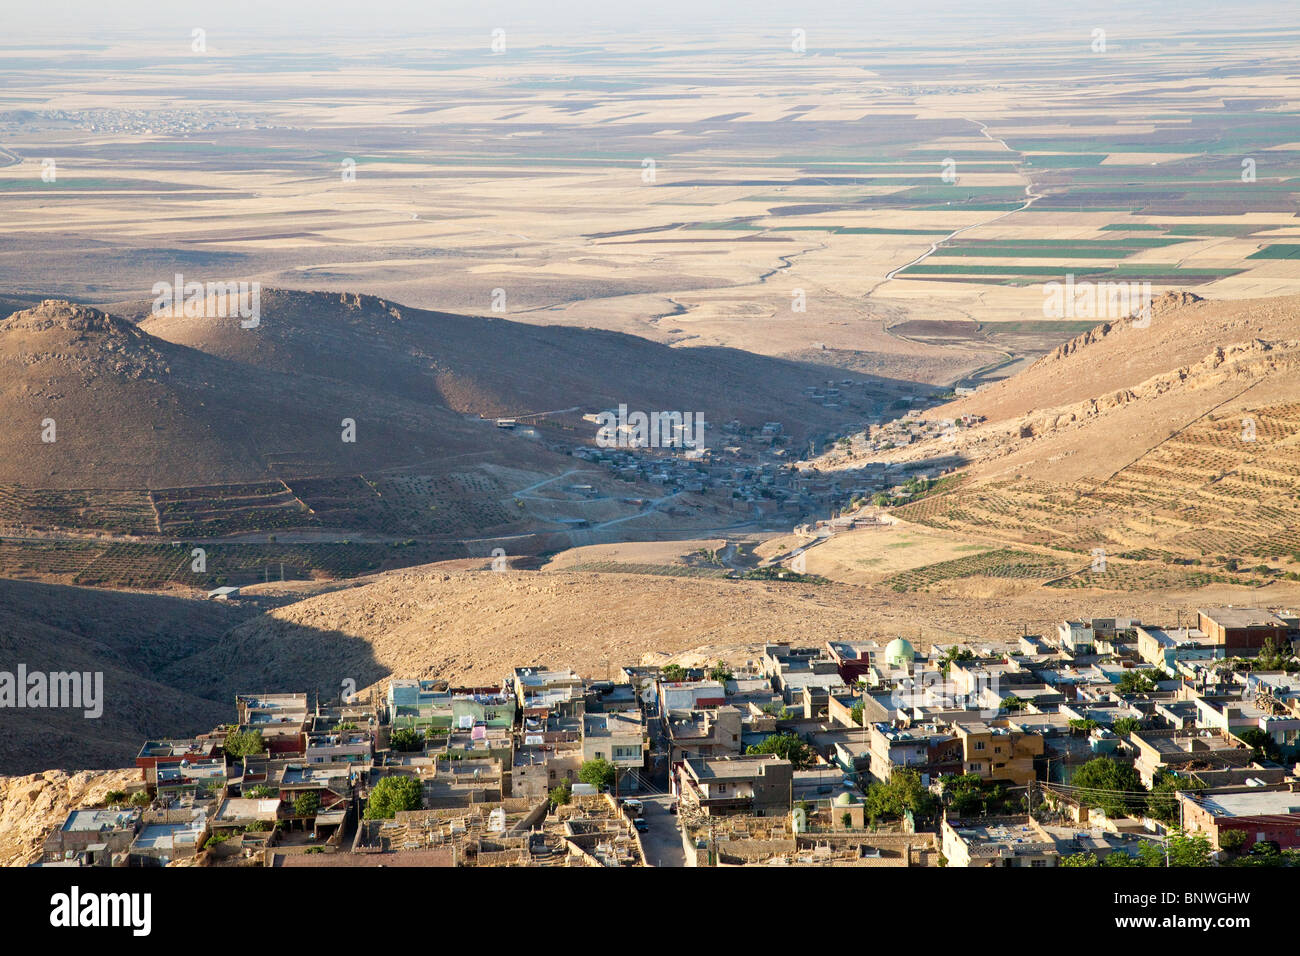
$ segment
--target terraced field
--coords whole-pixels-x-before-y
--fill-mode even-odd
[[[255,531],[263,531],[300,527],[307,523],[307,510],[282,481],[152,491],[151,497],[157,510],[162,531],[180,537],[216,537]]]
[[[897,509],[897,516],[918,524],[965,533],[976,532],[998,540],[1042,546],[1086,556],[1098,548],[1110,556],[1105,584],[1076,576],[1056,585],[1064,587],[1102,586],[1123,588],[1193,586],[1199,583],[1262,584],[1276,575],[1300,572],[1300,403],[1255,408],[1243,415],[1207,417],[1158,445],[1155,449],[1105,479],[1056,485],[1042,482],[1002,481],[968,486]],[[1259,567],[1237,574],[1241,557],[1273,563],[1272,571]]]
[[[142,491],[92,490],[36,490],[10,485],[0,486],[0,528],[43,530],[76,529],[124,534],[158,533],[159,529],[158,519],[147,493]]]
[[[650,575],[694,578],[726,578],[730,573],[725,569],[668,563],[656,564],[615,562],[611,560],[576,564],[567,570],[607,573],[645,574]]]
[[[1064,559],[1040,553],[1008,549],[998,549],[912,569],[886,578],[882,585],[896,591],[926,591],[945,581],[974,577],[1029,580],[1049,580],[1067,573],[1069,569]]]
[[[506,506],[511,500],[511,490],[491,475],[471,472],[440,475],[409,475],[355,476],[290,480],[289,488],[311,511],[312,523],[327,527],[365,528],[388,534],[479,536],[506,529],[520,520],[520,509]]]

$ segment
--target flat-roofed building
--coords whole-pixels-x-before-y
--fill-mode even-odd
[[[1286,785],[1275,788],[1247,787],[1228,791],[1200,792],[1179,792],[1183,825],[1190,832],[1205,832],[1216,847],[1220,847],[1222,834],[1231,830],[1245,834],[1245,849],[1264,841],[1276,843],[1280,849],[1300,848],[1300,794]]]
[[[1199,627],[1214,644],[1224,648],[1227,656],[1253,656],[1270,641],[1279,648],[1285,648],[1300,637],[1300,624],[1294,616],[1284,617],[1268,609],[1227,606],[1198,609]]]
[[[1158,771],[1165,769],[1181,773],[1201,769],[1223,769],[1248,766],[1253,760],[1252,750],[1237,738],[1223,731],[1203,730],[1193,732],[1143,729],[1129,734],[1129,742],[1139,750],[1134,765],[1146,787],[1151,787]]]
[[[1199,628],[1173,628],[1169,629],[1152,626],[1139,626],[1136,630],[1138,655],[1147,663],[1172,673],[1177,673],[1179,663],[1185,661],[1205,661],[1224,658],[1224,645],[1218,644]]]
[[[748,755],[722,758],[691,758],[682,763],[677,772],[678,791],[683,805],[708,816],[740,814],[759,816],[783,815],[791,810],[793,798],[793,766],[789,761],[769,755]]]
[[[83,853],[88,855],[87,862],[96,865],[110,865],[113,854],[126,851],[135,838],[142,824],[142,813],[140,809],[80,809],[71,811],[62,824],[49,833],[42,846],[42,859],[46,862],[57,862],[72,859]]]
[[[942,851],[949,867],[1053,867],[1059,865],[1060,855],[1053,840],[1041,831],[1031,817],[984,818],[978,821],[949,820],[946,815],[941,824]]]

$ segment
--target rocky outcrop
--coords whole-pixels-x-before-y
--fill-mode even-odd
[[[70,810],[85,806],[101,805],[107,792],[124,789],[140,779],[140,770],[133,768],[117,770],[82,771],[73,773],[57,770],[17,777],[0,777],[0,866],[21,866],[39,860],[41,844],[52,828],[62,822]]]

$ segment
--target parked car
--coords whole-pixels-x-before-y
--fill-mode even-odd
[[[641,833],[644,833],[648,831],[648,823],[643,817],[638,817],[633,820],[633,824],[636,830]]]

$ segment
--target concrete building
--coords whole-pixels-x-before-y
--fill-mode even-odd
[[[1043,833],[1029,816],[983,819],[977,822],[951,821],[945,816],[941,824],[941,840],[942,852],[950,867],[1052,867],[1059,865],[1060,855],[1053,840]]]
[[[1245,787],[1211,792],[1183,792],[1178,795],[1183,823],[1188,831],[1205,833],[1217,849],[1224,832],[1237,831],[1245,834],[1244,849],[1249,849],[1256,842],[1270,841],[1285,849],[1300,847],[1300,795],[1289,784],[1284,788]]]
[[[1229,606],[1198,609],[1199,629],[1203,631],[1214,645],[1224,648],[1226,656],[1254,656],[1270,640],[1277,646],[1283,648],[1300,638],[1300,621],[1289,615],[1285,617],[1265,609]]]
[[[766,816],[786,814],[792,808],[793,790],[793,767],[787,760],[767,755],[753,755],[722,758],[692,758],[683,762],[677,773],[677,790],[684,809],[690,809],[709,816],[739,814]]]

